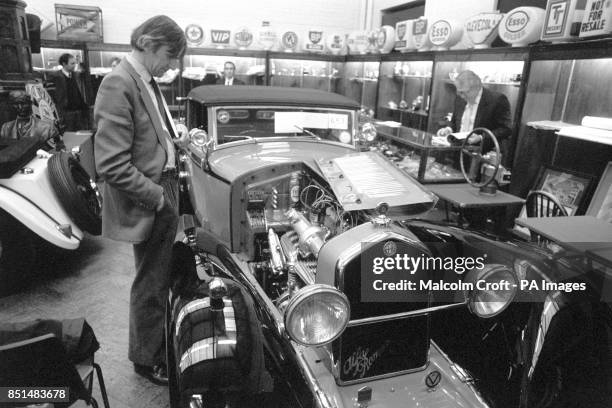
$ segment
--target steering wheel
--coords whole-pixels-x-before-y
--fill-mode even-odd
[[[472,130],[464,140],[461,147],[460,160],[460,165],[463,176],[470,185],[479,188],[485,187],[495,179],[501,163],[501,157],[499,144],[494,134],[488,129],[480,127]],[[482,144],[481,143],[479,151],[471,151],[467,146],[469,138],[473,135],[480,135],[484,139],[485,136],[492,139],[494,146],[495,158],[491,159],[482,154]],[[484,163],[488,164],[494,167],[496,169],[484,179],[479,182],[471,179],[468,175],[465,168],[465,161],[464,156],[470,157],[472,161],[470,162],[472,167],[477,166],[478,169]]]

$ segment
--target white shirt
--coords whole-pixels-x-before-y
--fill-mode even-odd
[[[461,127],[460,132],[471,132],[474,128],[474,126],[476,115],[481,98],[483,89],[481,88],[475,99],[475,103],[467,103],[463,114],[461,120]]]
[[[127,54],[126,59],[142,79],[156,109],[157,114],[161,121],[164,132],[167,137],[167,160],[165,169],[176,167],[174,145],[171,137],[169,131],[166,126],[166,120],[161,115],[154,89],[150,83],[152,76],[145,67],[130,54]],[[165,112],[168,117],[171,126],[174,126],[166,103],[163,94],[161,98],[163,103]],[[174,128],[173,130],[175,135],[178,134]]]
[[[233,79],[235,78],[231,77],[233,78],[225,78],[225,86],[232,86],[233,84]]]

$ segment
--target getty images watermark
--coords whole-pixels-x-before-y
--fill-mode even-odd
[[[552,291],[575,292],[587,290],[585,282],[551,282],[538,273],[527,273],[528,267],[515,272],[516,265],[505,265],[509,273],[495,273],[491,274],[483,273],[495,268],[499,269],[508,258],[501,260],[491,259],[488,254],[477,251],[473,248],[458,244],[440,243],[438,252],[448,256],[431,256],[429,250],[416,244],[409,244],[399,241],[390,240],[374,245],[362,244],[363,250],[361,260],[361,300],[367,302],[461,302],[465,297],[465,292],[477,290],[490,291],[504,291],[517,290],[517,301],[541,301]],[[481,275],[488,277],[473,279],[465,278]]]

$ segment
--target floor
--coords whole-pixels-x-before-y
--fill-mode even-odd
[[[19,293],[0,299],[0,321],[9,322],[27,321],[42,318],[58,319],[84,317],[92,327],[101,346],[95,356],[102,369],[110,403],[113,408],[169,407],[167,387],[154,385],[133,372],[132,363],[127,359],[128,321],[128,303],[130,286],[133,278],[133,258],[131,245],[112,241],[99,237],[87,236],[77,251],[45,251],[47,270],[41,270],[42,278]],[[103,403],[96,381],[93,394],[99,404]],[[85,403],[80,401],[73,407],[86,407]]]
[[[87,236],[76,251],[45,250],[43,255],[44,261],[40,279],[18,293],[0,299],[0,321],[9,322],[29,321],[36,319],[58,319],[84,317],[93,329],[101,346],[95,357],[102,369],[111,406],[115,408],[169,408],[168,389],[151,383],[134,373],[131,362],[127,358],[129,292],[134,273],[132,248],[130,244],[112,241],[101,237]],[[445,214],[441,211],[432,211],[428,218],[442,219]],[[100,405],[102,401],[97,383],[94,383],[94,396]],[[86,407],[85,402],[79,401],[73,407]]]

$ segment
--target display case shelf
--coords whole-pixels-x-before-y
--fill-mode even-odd
[[[430,133],[416,129],[403,126],[399,127],[383,126],[378,126],[379,141],[377,147],[385,156],[401,169],[421,183],[425,184],[436,183],[457,183],[466,181],[461,171],[459,157],[461,150],[461,146],[441,146],[433,144],[434,135]]]
[[[407,108],[406,109],[398,108],[384,107],[386,106],[379,106],[380,109],[387,109],[391,111],[395,111],[410,114],[424,117],[428,117],[429,116],[427,112],[420,111],[416,110],[412,110]]]
[[[423,75],[385,75],[386,78],[392,78],[397,80],[416,79],[431,79],[431,76]]]

